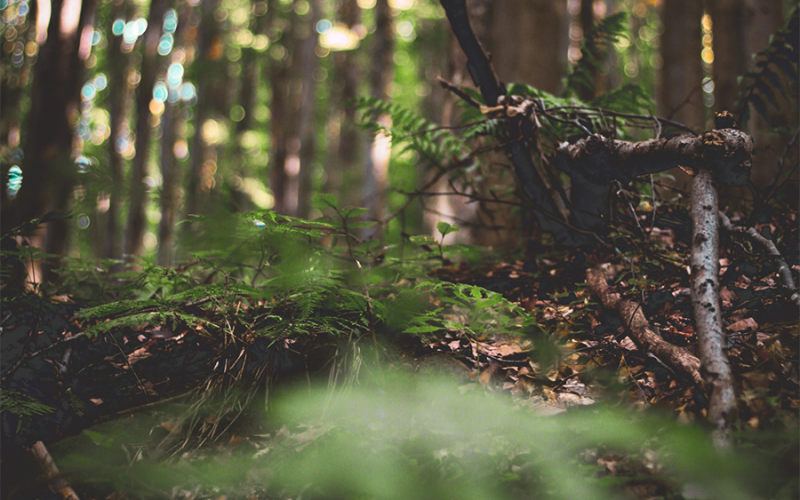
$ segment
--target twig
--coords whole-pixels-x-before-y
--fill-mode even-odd
[[[790,268],[780,254],[774,242],[764,237],[760,234],[752,227],[746,229],[739,226],[733,226],[727,215],[720,211],[719,218],[723,228],[728,232],[746,235],[750,240],[757,243],[767,250],[769,255],[776,257],[776,261],[778,265],[778,272],[784,289],[791,293],[790,300],[800,307],[800,294],[795,286],[792,276]]]

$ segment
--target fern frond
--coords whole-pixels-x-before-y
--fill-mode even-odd
[[[32,417],[45,415],[54,412],[54,408],[41,402],[34,398],[26,394],[10,390],[3,389],[0,393],[0,406],[3,411],[7,411],[21,417]]]
[[[437,164],[443,164],[454,158],[460,158],[470,153],[470,149],[466,142],[451,132],[397,104],[386,102],[376,98],[369,97],[356,100],[357,109],[362,110],[362,127],[375,132],[382,131],[390,136],[394,145],[400,144],[404,145],[406,150],[416,151],[420,156]],[[392,125],[388,128],[375,122],[381,114],[391,115]]]
[[[787,24],[771,37],[768,46],[756,55],[755,67],[740,77],[740,93],[734,108],[738,122],[742,127],[750,120],[750,106],[769,123],[768,106],[778,110],[782,109],[775,94],[777,91],[784,99],[797,101],[798,75],[798,66],[800,62],[800,7],[795,7]],[[790,83],[788,91],[782,80],[781,74]]]

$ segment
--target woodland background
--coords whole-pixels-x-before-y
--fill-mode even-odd
[[[447,18],[463,6],[455,0],[1,0],[0,105],[2,370],[0,399],[3,447],[3,498],[29,498],[61,487],[53,459],[85,498],[501,498],[796,498],[800,392],[797,332],[798,210],[798,2],[775,0],[476,0],[467,2],[472,28],[490,54],[497,76],[475,67],[483,52],[460,47]],[[593,185],[565,155],[570,148],[589,153],[606,139],[664,144],[677,136],[697,145],[693,156],[649,156],[638,165],[693,164],[633,180],[629,171]],[[749,167],[750,154],[725,156],[743,130],[755,138],[750,182],[722,188],[718,214],[711,169]],[[529,170],[521,169],[514,148],[523,148]]]
[[[2,226],[5,231],[53,210],[72,212],[73,218],[53,221],[33,242],[49,254],[112,259],[147,257],[165,267],[184,260],[199,243],[197,224],[178,224],[192,218],[260,208],[307,219],[321,215],[311,204],[313,193],[337,193],[341,204],[368,207],[366,219],[380,222],[370,233],[395,243],[404,234],[432,233],[437,221],[456,222],[464,229],[452,241],[500,247],[520,244],[519,218],[504,207],[450,196],[418,197],[406,206],[406,197],[430,176],[418,154],[391,147],[389,137],[358,126],[369,119],[388,126],[387,117],[360,112],[354,98],[370,96],[389,101],[447,127],[460,124],[461,107],[434,79],[440,76],[458,85],[471,85],[464,58],[437,1],[427,0],[264,0],[141,1],[59,0],[48,2],[1,0],[3,28],[0,157],[4,179],[13,185],[2,192]],[[573,95],[585,101],[630,83],[644,97],[643,109],[700,131],[710,128],[713,110],[742,111],[753,103],[736,103],[740,88],[737,79],[753,68],[753,57],[785,22],[794,2],[764,0],[486,1],[469,1],[471,23],[490,54],[501,82],[521,82],[555,95]],[[759,101],[742,126],[756,137],[756,159],[752,177],[757,189],[770,186],[797,115],[777,90]],[[627,12],[623,32],[590,75],[593,85],[567,90],[564,79],[581,56],[581,41],[595,23],[616,12]],[[514,182],[499,155],[491,159],[492,169],[469,173],[494,193],[514,192]],[[672,171],[665,179],[680,188],[687,188],[687,176]],[[727,201],[749,198],[747,189],[737,189]],[[442,180],[428,192],[448,192],[447,180]],[[778,184],[791,193],[797,186],[783,177]]]

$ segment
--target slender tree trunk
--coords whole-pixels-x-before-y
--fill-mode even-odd
[[[150,154],[150,143],[152,131],[152,121],[149,106],[153,96],[153,90],[157,74],[158,62],[157,46],[161,35],[161,29],[166,8],[166,0],[152,0],[148,17],[148,28],[142,41],[142,56],[141,75],[136,95],[136,126],[135,155],[131,164],[130,191],[130,201],[125,240],[125,254],[132,256],[141,255],[143,250],[143,238],[146,227],[145,210],[148,198],[148,194],[144,181],[146,174],[146,167]]]
[[[106,215],[107,221],[107,228],[101,254],[102,258],[117,259],[122,258],[122,241],[120,220],[122,205],[122,197],[124,178],[124,166],[119,141],[128,135],[127,123],[130,98],[130,88],[127,77],[128,57],[122,50],[123,37],[112,34],[111,27],[113,23],[108,23],[108,29],[106,35],[109,45],[108,59],[109,69],[108,86],[110,90],[109,103],[109,125],[110,129],[108,149],[109,157],[109,171],[111,182],[109,196],[109,207]],[[131,11],[130,4],[124,0],[115,3],[112,13],[112,19],[121,17],[126,19]]]
[[[173,149],[175,141],[175,121],[178,114],[177,105],[165,100],[164,104],[165,108],[161,118],[161,129],[162,133],[161,142],[160,167],[162,181],[160,201],[161,218],[159,224],[158,245],[158,264],[165,267],[169,267],[173,264],[174,254],[174,231],[177,218],[178,201],[177,187],[179,176],[178,166]]]
[[[305,30],[305,38],[298,41],[297,52],[298,59],[297,64],[301,74],[300,108],[298,114],[297,134],[299,138],[299,163],[300,167],[298,185],[296,209],[296,216],[303,218],[309,218],[311,209],[311,198],[313,191],[313,180],[314,166],[316,154],[317,84],[314,79],[314,73],[318,66],[318,59],[314,52],[317,47],[318,38],[316,34],[315,27],[321,15],[321,0],[309,0],[310,9]]]
[[[203,139],[202,127],[210,116],[213,102],[212,80],[218,77],[216,72],[221,70],[214,63],[220,56],[214,14],[220,0],[202,0],[198,8],[201,21],[197,28],[197,59],[195,64],[198,75],[196,86],[197,100],[194,111],[194,135],[191,143],[189,157],[189,168],[186,195],[186,212],[189,216],[206,214],[208,194],[214,183],[216,159],[215,152],[210,151]]]
[[[707,0],[708,8],[713,24],[713,43],[714,59],[713,63],[714,95],[714,109],[719,112],[725,110],[732,112],[738,93],[739,88],[736,78],[744,73],[749,63],[749,56],[745,55],[744,20],[744,0]]]
[[[440,220],[462,226],[460,231],[448,236],[448,241],[455,243],[475,243],[478,231],[463,223],[479,221],[478,204],[468,202],[467,198],[452,196],[437,196],[427,204],[428,210],[423,215],[423,223],[428,232],[436,234],[436,225]],[[448,25],[448,59],[444,73],[450,81],[459,86],[475,87],[467,68],[467,59],[454,34]],[[491,25],[493,1],[489,0],[467,0],[467,6],[470,22],[477,37],[484,45],[488,38]],[[453,94],[448,92],[444,97],[440,121],[445,126],[459,125],[460,121],[457,99]],[[442,178],[432,187],[437,192],[447,192],[450,188],[446,178]]]
[[[0,79],[0,137],[6,140],[6,144],[13,149],[12,162],[24,165],[20,153],[22,149],[20,145],[22,133],[20,102],[29,80],[32,76],[32,70],[34,58],[26,56],[18,74],[6,70]],[[0,191],[0,232],[5,232],[11,230],[19,215],[15,213],[19,208],[19,202],[10,197],[7,189],[3,188]],[[18,35],[26,42],[35,42],[37,38],[36,22],[38,2],[31,2],[28,16],[27,29]],[[7,63],[6,59],[12,57],[12,53],[0,51],[0,59],[6,68]],[[31,88],[27,93],[32,94]]]
[[[338,116],[338,135],[330,144],[329,152],[330,162],[327,169],[327,183],[326,190],[339,193],[341,205],[354,204],[360,197],[360,170],[356,171],[357,156],[360,151],[359,144],[360,140],[355,121],[356,109],[355,104],[345,104],[357,97],[360,85],[360,74],[357,59],[357,50],[348,50],[333,54],[334,62],[334,93],[336,101],[341,108],[333,113]],[[361,10],[356,0],[340,0],[337,15],[340,22],[352,29],[361,22]]]
[[[369,78],[370,92],[371,97],[385,100],[389,100],[389,92],[393,76],[393,53],[394,45],[393,34],[394,26],[392,21],[391,10],[387,0],[377,0],[375,10],[375,19],[376,25],[372,50]],[[369,209],[368,217],[379,221],[383,216],[386,206],[386,185],[392,140],[383,133],[379,133],[367,144],[364,161],[363,205]],[[382,125],[391,127],[391,119],[389,115],[384,115],[378,118]],[[378,227],[374,226],[365,230],[364,235],[370,237],[377,233]]]
[[[664,29],[660,43],[660,49],[663,63],[661,73],[660,90],[658,94],[658,114],[684,124],[699,132],[703,130],[705,125],[705,111],[702,86],[703,75],[702,50],[702,31],[701,24],[703,12],[702,2],[694,0],[671,0],[663,3],[662,18]],[[676,187],[688,191],[691,185],[691,179],[684,171],[674,170]]]
[[[288,196],[289,174],[286,169],[296,165],[287,165],[287,159],[288,155],[287,146],[288,137],[287,132],[293,130],[290,122],[293,118],[289,112],[290,86],[291,77],[292,33],[288,31],[290,24],[286,23],[285,30],[278,29],[282,24],[282,13],[278,12],[280,3],[274,0],[269,3],[268,14],[270,18],[269,28],[272,44],[269,74],[271,97],[270,109],[271,113],[270,123],[271,151],[269,162],[270,185],[274,198],[274,204],[273,208],[276,212],[284,214],[288,212]]]
[[[663,4],[662,18],[664,26],[664,32],[661,38],[661,54],[663,60],[661,90],[659,97],[659,114],[684,124],[698,131],[703,130],[705,123],[705,109],[703,104],[702,89],[703,71],[701,55],[702,46],[701,21],[703,12],[702,3],[695,0],[671,0]]]

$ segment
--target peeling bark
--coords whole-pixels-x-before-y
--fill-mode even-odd
[[[730,428],[736,417],[736,405],[732,374],[726,353],[727,339],[722,326],[719,293],[719,272],[718,195],[712,172],[705,168],[700,168],[694,178],[691,198],[693,227],[692,248],[690,259],[691,275],[691,293],[695,327],[699,342],[700,354],[703,361],[703,376],[710,393],[708,418],[714,427],[712,437],[718,449],[730,448]]]
[[[624,299],[610,288],[606,281],[613,272],[609,264],[603,264],[587,270],[587,281],[591,292],[600,298],[601,303],[605,308],[617,310],[624,325],[628,326],[628,336],[642,349],[656,356],[666,364],[681,373],[688,376],[701,391],[704,387],[703,379],[700,374],[701,364],[700,360],[685,349],[666,342],[657,331],[650,325],[641,309],[641,305]]]

